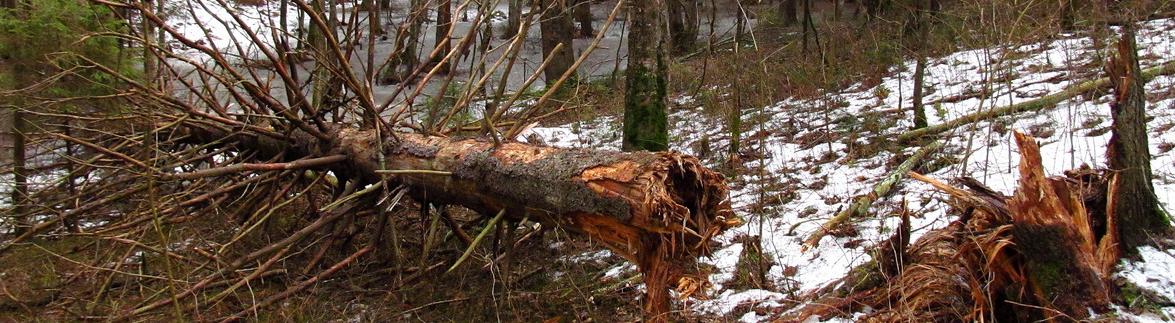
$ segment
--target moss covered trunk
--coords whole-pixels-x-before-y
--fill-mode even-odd
[[[629,13],[632,18],[632,23],[628,38],[629,43],[626,76],[625,111],[623,129],[623,149],[627,151],[640,150],[663,151],[668,149],[668,134],[665,49],[662,28],[664,21],[662,13],[664,2],[660,0],[632,0]]]
[[[1127,25],[1118,46],[1118,55],[1106,66],[1117,97],[1111,104],[1111,113],[1113,120],[1112,133],[1107,153],[1108,165],[1115,173],[1111,189],[1112,213],[1120,220],[1118,228],[1122,251],[1132,254],[1135,247],[1148,243],[1154,234],[1165,232],[1169,229],[1168,219],[1159,207],[1158,201],[1153,189],[1146,121],[1144,83],[1137,57],[1133,28]]]

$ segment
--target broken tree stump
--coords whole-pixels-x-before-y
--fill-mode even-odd
[[[1008,203],[1013,222],[1012,233],[1018,252],[1025,256],[1025,271],[1038,305],[1061,312],[1073,319],[1082,319],[1088,317],[1090,308],[1100,313],[1109,309],[1110,297],[1101,277],[1106,273],[1101,272],[1095,246],[1095,237],[1092,231],[1091,220],[1077,189],[1071,188],[1066,180],[1045,178],[1038,144],[1031,137],[1019,132],[1013,132],[1021,153],[1019,169],[1021,175],[1020,184]]]
[[[1113,265],[1117,262],[1115,225],[1121,221],[1103,210],[1113,209],[1112,191],[1115,186],[1105,173],[1084,168],[1066,173],[1068,177],[1045,177],[1038,145],[1032,138],[1016,131],[1015,136],[1021,152],[1019,185],[1013,197],[1004,196],[973,180],[964,179],[965,190],[912,172],[909,177],[927,183],[951,196],[950,205],[959,218],[946,227],[929,231],[903,251],[882,245],[896,256],[905,256],[898,266],[873,264],[854,269],[854,274],[821,289],[822,293],[808,296],[809,305],[787,315],[784,320],[804,320],[814,316],[822,318],[856,312],[868,306],[876,310],[859,320],[867,321],[904,322],[978,321],[991,319],[997,321],[1035,321],[1056,319],[1081,320],[1090,316],[1090,308],[1097,312],[1109,309],[1113,288],[1106,285]],[[844,285],[860,285],[865,287],[844,294]],[[887,274],[894,266],[901,269],[896,276]],[[882,276],[886,281],[862,283]]]

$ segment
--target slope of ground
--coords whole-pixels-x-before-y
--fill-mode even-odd
[[[895,216],[904,206],[913,212],[911,240],[954,219],[946,217],[945,197],[923,183],[906,181],[871,207],[872,217],[858,219],[824,237],[816,248],[804,251],[803,240],[858,196],[863,195],[919,147],[892,148],[892,139],[912,127],[911,96],[914,64],[911,60],[874,86],[857,85],[839,93],[826,93],[817,98],[789,99],[770,106],[744,110],[743,163],[731,171],[736,183],[732,198],[747,224],[723,236],[723,246],[707,263],[714,266],[712,299],[690,304],[698,313],[748,321],[762,320],[796,305],[792,299],[844,276],[853,267],[868,261],[871,247],[892,235],[899,221]],[[1069,34],[1041,43],[961,51],[929,60],[925,89],[928,114],[932,126],[967,114],[1031,100],[1101,76],[1104,43],[1083,35]],[[1001,192],[1009,193],[1016,184],[1018,156],[1009,129],[1022,129],[1040,140],[1047,172],[1054,174],[1083,165],[1104,166],[1104,150],[1109,137],[1109,92],[1065,101],[1053,108],[966,125],[942,135],[943,146],[919,171],[943,180],[968,175]],[[1175,201],[1175,132],[1167,131],[1175,125],[1175,76],[1160,76],[1146,84],[1155,186],[1160,199],[1169,210]],[[673,149],[708,156],[711,166],[722,167],[727,157],[708,152],[727,150],[729,135],[722,120],[707,115],[692,96],[678,96],[674,101],[677,110],[671,115]],[[611,149],[619,148],[619,120],[612,116],[555,127],[536,127],[523,136],[536,135],[551,145]],[[1139,286],[1174,300],[1172,278],[1174,249],[1162,250],[1144,249],[1142,262],[1124,262],[1120,276]],[[1143,69],[1167,63],[1175,56],[1175,20],[1150,20],[1142,26],[1138,39]],[[759,259],[749,236],[760,236],[767,280],[750,289],[742,278],[750,272],[748,258]],[[1168,301],[1165,306],[1143,314],[1119,313],[1138,321],[1175,319],[1175,307]],[[607,273],[613,277],[624,277],[635,268],[621,263]]]

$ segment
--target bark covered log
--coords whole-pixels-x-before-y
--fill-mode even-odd
[[[710,239],[740,222],[732,212],[724,177],[707,169],[695,158],[672,152],[614,152],[534,146],[520,143],[504,143],[496,147],[492,142],[473,139],[454,139],[413,134],[401,134],[381,140],[374,131],[339,127],[328,131],[331,141],[323,142],[307,134],[292,134],[288,140],[237,135],[217,128],[188,126],[185,134],[194,142],[212,142],[219,140],[250,148],[262,155],[282,154],[285,159],[338,155],[348,156],[347,161],[331,166],[335,173],[378,181],[383,170],[419,170],[431,172],[399,172],[388,179],[407,186],[414,197],[435,203],[460,205],[485,214],[495,214],[502,210],[512,219],[530,218],[585,234],[642,268],[647,285],[646,314],[655,319],[669,310],[668,288],[689,289],[705,284],[705,278],[690,272],[696,256],[710,254]],[[380,168],[382,151],[385,168]]]

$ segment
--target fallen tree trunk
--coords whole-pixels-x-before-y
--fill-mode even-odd
[[[646,316],[660,319],[669,309],[669,286],[694,288],[704,284],[705,278],[690,271],[697,256],[710,254],[710,238],[740,223],[732,212],[724,177],[707,169],[695,158],[672,152],[604,152],[595,150],[542,147],[518,143],[506,143],[496,146],[491,142],[472,139],[454,139],[402,133],[394,137],[379,139],[375,131],[336,127],[327,132],[330,141],[319,140],[309,134],[295,133],[287,140],[234,134],[223,129],[193,124],[185,128],[186,141],[198,143],[228,142],[251,149],[261,155],[281,156],[286,160],[320,156],[345,155],[348,160],[329,166],[337,175],[377,182],[384,179],[407,186],[414,197],[431,203],[460,205],[487,215],[503,211],[512,219],[530,218],[585,234],[641,268],[647,285]]]
[[[890,190],[900,181],[904,174],[908,173],[928,155],[942,146],[941,142],[935,141],[921,148],[903,162],[880,182],[867,194],[859,197],[847,208],[829,220],[804,240],[803,251],[818,246],[821,239],[831,230],[851,218],[858,217],[864,215],[876,200],[889,194]]]
[[[1041,110],[1052,107],[1064,101],[1095,90],[1109,88],[1111,84],[1110,78],[1102,78],[1088,81],[1067,88],[1063,91],[1035,99],[999,108],[982,111],[964,116],[942,123],[902,133],[898,138],[899,143],[926,136],[944,132],[960,126],[1016,113]],[[1175,62],[1168,63],[1142,71],[1142,79],[1149,80],[1161,75],[1167,75],[1175,73]]]

